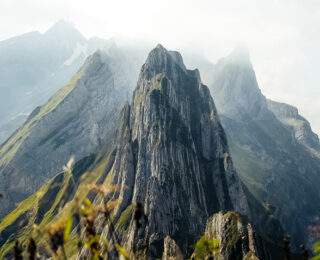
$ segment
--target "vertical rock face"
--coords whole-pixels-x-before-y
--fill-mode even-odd
[[[143,204],[148,221],[144,223],[144,227],[138,230],[136,226],[132,225],[123,237],[128,247],[136,246],[151,258],[161,257],[163,250],[163,240],[168,235],[176,241],[184,254],[190,250],[190,246],[203,231],[207,218],[215,212],[233,210],[241,214],[250,215],[247,202],[239,178],[234,170],[228,152],[228,148],[225,134],[220,124],[219,118],[208,88],[202,84],[197,70],[192,71],[185,68],[179,53],[168,51],[159,44],[149,55],[141,70],[137,86],[134,92],[132,104],[126,106],[122,113],[121,125],[118,131],[116,142],[117,146],[113,167],[110,173],[111,183],[118,185],[122,203],[115,216],[119,216],[132,203],[139,202]]]
[[[49,179],[59,172],[73,155],[77,161],[96,151],[101,145],[105,145],[113,137],[115,124],[121,109],[125,102],[128,94],[132,91],[135,82],[134,71],[124,57],[115,51],[109,54],[99,51],[86,60],[83,66],[69,83],[52,96],[49,101],[42,106],[35,109],[24,124],[0,147],[0,192],[4,194],[0,208],[0,217],[14,207],[15,203],[22,200],[35,191]]]
[[[312,133],[309,123],[297,114],[297,110],[288,105],[267,101],[259,89],[249,58],[239,57],[237,50],[226,58],[217,63],[213,70],[206,78],[221,117],[221,121],[229,139],[230,153],[236,169],[242,180],[253,194],[260,202],[264,203],[269,213],[279,218],[286,231],[292,235],[293,247],[296,251],[298,244],[308,242],[308,226],[312,225],[314,217],[319,216],[320,198],[320,193],[314,184],[320,182],[320,160],[316,151],[319,146],[318,138]],[[309,245],[313,246],[311,240]]]

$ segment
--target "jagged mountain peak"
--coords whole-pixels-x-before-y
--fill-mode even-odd
[[[162,72],[166,72],[175,71],[178,67],[183,70],[186,70],[181,54],[177,52],[173,51],[169,51],[160,44],[158,44],[149,54],[145,63],[142,68],[142,71],[144,71],[144,75],[149,79]]]
[[[117,133],[115,157],[110,175],[111,183],[118,186],[122,203],[115,215],[117,217],[133,203],[139,202],[143,204],[149,221],[146,223],[145,232],[137,235],[133,226],[123,238],[128,247],[140,241],[150,244],[151,258],[159,257],[161,252],[157,246],[168,235],[175,239],[185,254],[190,250],[189,246],[195,235],[204,230],[204,224],[207,218],[219,210],[234,210],[242,214],[250,215],[247,202],[237,175],[232,166],[232,162],[228,154],[226,137],[220,124],[212,98],[207,87],[202,84],[197,70],[187,70],[183,64],[181,56],[178,52],[168,51],[159,44],[149,55],[141,70],[137,86],[134,93],[132,103],[124,108]]]
[[[255,73],[253,69],[249,58],[248,49],[242,46],[239,46],[228,56],[219,60],[215,66],[208,72],[207,81],[213,96],[216,101],[217,107],[220,112],[225,115],[232,118],[240,118],[249,114],[250,116],[259,117],[267,109],[266,100],[261,91],[258,85]]]
[[[133,107],[135,108],[140,107],[145,104],[156,101],[155,97],[161,95],[159,96],[165,95],[168,103],[166,105],[176,110],[180,114],[187,125],[190,123],[192,110],[199,112],[198,103],[207,103],[213,112],[212,117],[214,120],[218,120],[218,118],[215,107],[208,88],[201,83],[200,74],[198,70],[188,70],[184,65],[181,54],[175,51],[169,51],[159,44],[149,54],[144,65],[143,65],[140,73],[137,87],[134,92],[133,99]],[[149,101],[148,101],[150,94],[154,97]]]
[[[246,45],[242,44],[238,44],[234,49],[228,56],[225,60],[225,62],[230,62],[235,63],[239,65],[242,65],[251,67],[251,63],[250,58],[249,49]]]
[[[167,51],[166,49],[162,44],[158,43],[154,49],[156,50],[156,49],[160,50]]]
[[[61,41],[72,40],[80,42],[78,43],[82,43],[86,42],[86,40],[84,36],[79,32],[72,22],[64,20],[61,20],[56,23],[44,33],[45,36],[55,38],[53,39],[58,39]]]
[[[59,32],[64,31],[64,32],[69,31],[78,31],[75,26],[71,21],[63,20],[63,19],[58,21],[49,28],[45,33],[47,34]]]

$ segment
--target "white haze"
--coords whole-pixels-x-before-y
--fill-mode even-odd
[[[72,0],[0,0],[0,40],[33,30],[45,31],[54,23],[61,19],[72,21],[75,25],[86,37],[97,36],[104,38],[117,37],[127,41],[161,43],[170,49],[186,50],[205,55],[210,61],[215,62],[219,58],[228,54],[238,42],[244,43],[249,47],[252,62],[256,71],[258,82],[263,93],[269,98],[297,106],[301,114],[309,120],[316,132],[320,133],[320,86],[320,0],[235,0],[231,1],[195,0],[163,0],[159,1],[149,0],[92,0],[88,1]]]

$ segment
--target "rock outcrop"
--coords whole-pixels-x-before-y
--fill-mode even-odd
[[[182,260],[184,259],[183,254],[182,254],[180,249],[174,240],[167,236],[164,240],[164,250],[162,258],[162,260]]]
[[[215,239],[218,240],[219,246],[217,249],[217,252],[206,252],[206,250],[197,250],[197,247],[191,258],[198,259],[204,259],[211,256],[215,259],[223,260],[227,259],[242,260],[259,260],[257,254],[256,235],[252,228],[251,224],[243,224],[241,217],[237,214],[233,212],[228,212],[224,214],[221,212],[215,214],[208,220],[205,232],[203,237],[203,241],[211,241]],[[267,259],[264,255],[261,259]]]

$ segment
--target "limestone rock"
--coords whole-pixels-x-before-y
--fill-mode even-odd
[[[182,260],[184,259],[180,249],[174,240],[167,236],[164,241],[164,250],[162,258],[162,260]]]

